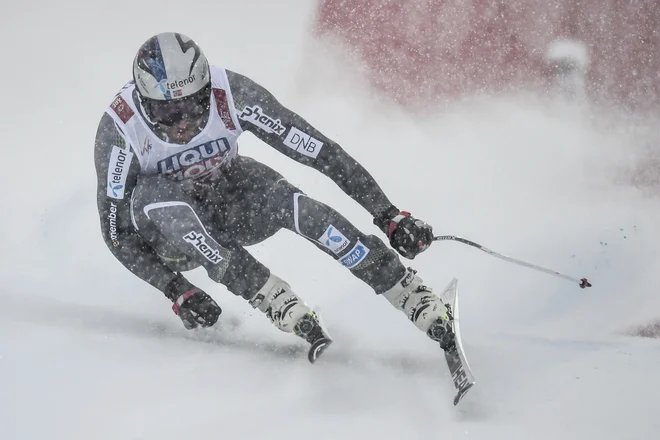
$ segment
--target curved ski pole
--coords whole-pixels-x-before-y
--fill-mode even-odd
[[[593,285],[585,278],[577,279],[553,270],[548,269],[509,257],[493,251],[475,242],[457,236],[448,235],[444,236],[435,236],[433,241],[456,241],[476,248],[488,254],[506,261],[552,275],[556,276],[565,280],[578,283],[581,288],[591,287]]]

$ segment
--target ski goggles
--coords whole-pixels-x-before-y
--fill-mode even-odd
[[[172,126],[184,120],[193,122],[200,119],[210,111],[211,85],[209,84],[197,92],[186,97],[173,99],[168,101],[163,100],[143,99],[143,106],[151,121],[167,126]]]

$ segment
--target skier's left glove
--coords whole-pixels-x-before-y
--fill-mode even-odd
[[[382,215],[374,219],[374,224],[380,227],[390,240],[390,245],[403,256],[410,259],[414,259],[419,254],[427,249],[433,242],[433,231],[431,226],[421,220],[415,218],[409,213],[405,211],[399,211],[396,207],[392,206]]]
[[[206,327],[214,325],[217,321],[222,311],[218,304],[206,293],[197,288],[191,290],[180,295],[174,302],[172,308],[175,314],[177,314],[182,321],[185,327],[190,330],[199,326]]]

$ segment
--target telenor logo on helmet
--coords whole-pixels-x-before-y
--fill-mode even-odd
[[[166,78],[160,81],[153,87],[158,87],[163,94],[166,100],[172,99],[172,96],[179,97],[183,95],[183,94],[181,89],[187,85],[192,84],[196,79],[195,74],[193,74],[187,78],[180,80],[168,81]]]
[[[166,100],[168,100],[172,99],[169,91],[166,87],[167,80],[163,79],[158,82],[154,87],[155,88],[160,88],[160,90]]]
[[[172,90],[182,88],[187,85],[192,84],[195,80],[195,74],[194,74],[189,77],[185,79],[181,80],[177,80],[165,83],[168,90]]]

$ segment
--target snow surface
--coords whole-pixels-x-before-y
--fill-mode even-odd
[[[652,439],[660,437],[660,340],[629,337],[631,331],[658,318],[658,203],[626,183],[642,149],[640,135],[632,126],[582,105],[535,99],[528,95],[493,98],[475,97],[416,119],[370,93],[360,78],[342,69],[347,61],[308,39],[314,12],[313,1],[120,2],[9,2],[1,15],[3,105],[0,109],[6,167],[2,174],[2,253],[0,301],[0,440],[23,440],[228,438],[401,439]],[[273,328],[264,317],[197,271],[189,277],[215,297],[225,311],[218,329],[186,332],[161,294],[130,274],[109,254],[101,239],[96,211],[92,145],[98,120],[116,91],[129,79],[133,55],[143,40],[163,30],[178,30],[195,38],[213,62],[251,76],[349,151],[371,171],[395,204],[432,223],[438,233],[463,235],[500,252],[594,281],[594,288],[584,291],[560,279],[511,265],[457,243],[439,243],[413,262],[426,282],[441,290],[455,275],[459,280],[464,341],[478,383],[457,409],[452,406],[453,389],[439,349],[384,301],[312,245],[286,231],[249,250],[319,309],[336,342],[314,367],[307,362],[302,342]],[[367,232],[378,233],[365,212],[323,176],[284,157],[247,134],[240,150],[273,166],[309,194],[335,206]]]

